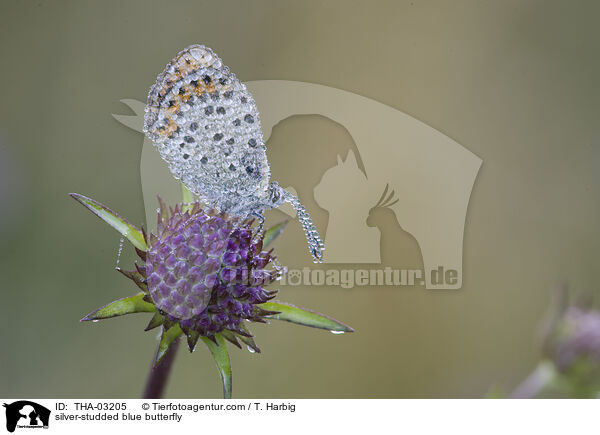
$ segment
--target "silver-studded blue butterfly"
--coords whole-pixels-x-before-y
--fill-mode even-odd
[[[287,201],[295,208],[306,235],[310,251],[315,262],[322,262],[324,245],[307,211],[296,197],[279,186],[277,182],[270,182],[270,171],[256,103],[246,88],[212,50],[202,45],[192,45],[180,52],[158,76],[156,82],[150,89],[144,117],[144,132],[153,142],[175,177],[209,206],[237,217],[259,217],[262,226],[264,209],[277,207]]]

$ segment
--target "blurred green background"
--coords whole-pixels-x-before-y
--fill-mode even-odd
[[[114,270],[120,236],[66,196],[73,191],[93,197],[140,225],[144,219],[139,170],[142,136],[113,120],[111,113],[131,113],[118,100],[131,97],[142,101],[161,68],[180,50],[193,42],[211,46],[241,80],[284,79],[322,84],[365,95],[409,114],[451,137],[484,160],[470,202],[465,230],[463,289],[431,292],[422,288],[283,288],[280,298],[328,314],[354,327],[357,333],[340,336],[283,323],[254,327],[262,355],[231,349],[235,397],[387,398],[398,397],[483,397],[495,384],[510,390],[535,366],[539,356],[539,326],[556,286],[566,282],[573,289],[595,293],[600,247],[599,171],[600,53],[599,3],[594,1],[248,1],[195,2],[29,1],[3,0],[0,4],[0,276],[1,306],[0,397],[139,397],[156,345],[156,332],[143,333],[148,316],[139,315],[82,325],[77,321],[93,309],[136,290]],[[327,222],[327,212],[318,207],[311,193],[324,169],[335,165],[337,155],[355,146],[343,128],[319,117],[296,117],[275,129],[268,145],[274,179],[297,188],[321,232]],[[195,354],[180,353],[167,394],[172,397],[221,397],[220,382],[210,354],[201,347]],[[276,245],[282,263],[298,268],[311,265],[300,225],[293,221]],[[396,267],[405,239],[387,214],[372,217],[382,232],[384,265]],[[124,266],[134,261],[132,249],[126,244],[121,261]],[[316,161],[310,157],[327,144],[329,157]],[[269,219],[276,220],[284,215],[272,212]]]

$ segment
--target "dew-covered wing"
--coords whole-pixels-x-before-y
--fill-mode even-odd
[[[168,162],[171,172],[204,201],[210,205],[225,211],[235,204],[249,203],[267,189],[270,173],[256,103],[246,88],[212,50],[201,45],[192,45],[179,53],[166,67],[150,90],[147,103],[144,124],[144,131],[157,147],[164,160]]]

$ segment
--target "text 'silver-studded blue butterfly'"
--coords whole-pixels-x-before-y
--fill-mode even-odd
[[[257,108],[253,98],[246,88],[211,49],[201,45],[192,45],[179,53],[158,76],[156,82],[150,89],[144,117],[144,133],[152,140],[174,176],[209,206],[237,217],[259,217],[262,226],[264,209],[277,207],[288,201],[295,209],[306,235],[310,251],[315,262],[321,262],[324,245],[307,211],[296,197],[279,186],[277,182],[270,182],[270,171]]]

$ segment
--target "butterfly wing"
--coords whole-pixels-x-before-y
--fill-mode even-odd
[[[247,214],[258,199],[264,197],[270,179],[270,171],[256,103],[246,88],[211,49],[201,45],[192,45],[179,53],[158,76],[149,93],[144,121],[144,131],[157,147],[163,159],[167,162],[174,177],[180,180],[205,203],[220,210],[242,215]]]

